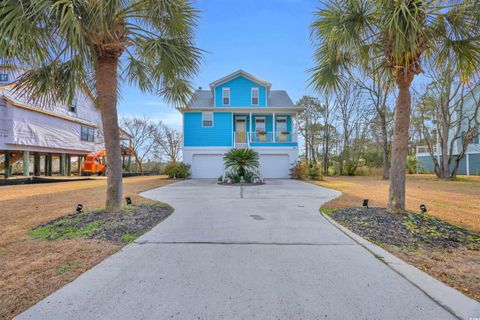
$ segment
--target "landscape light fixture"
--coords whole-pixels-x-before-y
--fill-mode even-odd
[[[126,197],[125,200],[126,200],[126,204],[128,205],[132,205],[132,201],[130,197]]]
[[[421,204],[420,207],[420,209],[422,213],[426,213],[427,212],[427,208],[425,204]]]
[[[362,206],[367,208],[368,209],[369,208],[368,203],[369,203],[369,199],[364,199],[363,202]]]
[[[79,213],[81,213],[83,208],[83,205],[82,204],[78,204],[76,208],[76,212]]]

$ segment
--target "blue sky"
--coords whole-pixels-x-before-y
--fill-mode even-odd
[[[312,66],[312,56],[313,50],[309,37],[309,26],[313,19],[313,13],[320,3],[314,0],[200,0],[194,3],[200,11],[200,19],[196,34],[197,46],[206,51],[199,73],[193,80],[193,86],[207,88],[209,83],[234,71],[242,69],[272,83],[272,89],[286,89],[294,102],[303,95],[311,92],[307,87],[308,76],[306,70]],[[160,97],[143,94],[137,88],[122,85],[122,98],[119,102],[119,116],[145,115],[155,120],[159,120],[179,130],[181,126],[180,113],[163,102]]]

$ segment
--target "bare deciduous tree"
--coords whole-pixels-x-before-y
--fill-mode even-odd
[[[336,134],[336,129],[333,124],[335,119],[336,107],[335,103],[333,103],[333,100],[330,95],[326,95],[321,106],[320,111],[322,127],[322,159],[323,157],[322,169],[324,175],[328,175],[328,170],[330,166],[330,158],[332,151],[332,144]]]
[[[318,160],[318,151],[322,129],[319,122],[321,115],[321,104],[318,99],[310,96],[303,96],[297,103],[297,105],[301,106],[305,109],[299,114],[298,119],[299,130],[304,140],[305,146],[305,157],[307,161],[316,164]]]
[[[133,156],[141,174],[144,175],[143,164],[154,149],[156,142],[155,138],[157,129],[155,124],[149,118],[145,117],[137,117],[131,118],[125,117],[120,120],[122,129],[132,136],[130,151]]]
[[[346,87],[339,92],[336,97],[337,111],[337,119],[342,129],[342,150],[339,157],[339,173],[343,174],[345,169],[348,175],[353,175],[357,168],[361,159],[361,151],[365,144],[366,138],[372,118],[372,113],[368,105],[364,103],[362,91],[359,86],[354,85],[349,87]]]
[[[383,164],[383,179],[389,179],[389,159],[390,139],[389,139],[391,128],[391,124],[393,120],[393,114],[387,103],[390,92],[389,83],[382,75],[374,72],[368,72],[364,78],[354,78],[358,86],[367,93],[366,97],[374,107],[376,112],[376,116],[373,123],[375,131],[378,131],[379,134],[375,134],[375,138],[380,138],[382,150]],[[378,67],[379,61],[372,60],[370,70],[373,70]]]
[[[177,162],[179,158],[182,144],[182,136],[179,132],[174,129],[170,128],[162,123],[158,122],[156,131],[154,139],[156,144],[159,146],[163,154],[167,156],[169,162]]]
[[[419,102],[416,109],[420,121],[416,122],[423,135],[423,139],[426,144],[433,163],[434,171],[439,178],[450,179],[456,176],[460,162],[464,157],[468,147],[478,135],[479,123],[480,102],[477,96],[480,89],[480,84],[477,80],[474,84],[467,84],[459,80],[452,66],[446,65],[439,71],[428,73],[432,80]]]

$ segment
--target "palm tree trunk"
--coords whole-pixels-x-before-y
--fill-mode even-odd
[[[95,68],[97,99],[98,106],[100,110],[102,120],[104,135],[106,152],[108,159],[107,190],[106,203],[106,212],[111,213],[115,213],[119,212],[121,208],[122,190],[122,167],[119,129],[117,113],[117,76],[118,58],[110,55],[98,57]]]
[[[399,93],[396,100],[396,106],[394,118],[394,127],[392,147],[392,160],[390,172],[390,183],[389,194],[388,211],[394,213],[400,213],[405,211],[406,170],[406,160],[408,152],[408,141],[410,121],[411,105],[411,97],[409,89],[413,77],[407,77],[402,74],[397,77],[397,85],[399,89]]]

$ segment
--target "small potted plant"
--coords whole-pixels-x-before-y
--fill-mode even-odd
[[[256,131],[258,138],[259,136],[259,140],[262,142],[266,141],[266,136],[267,132],[263,130],[258,130]]]

